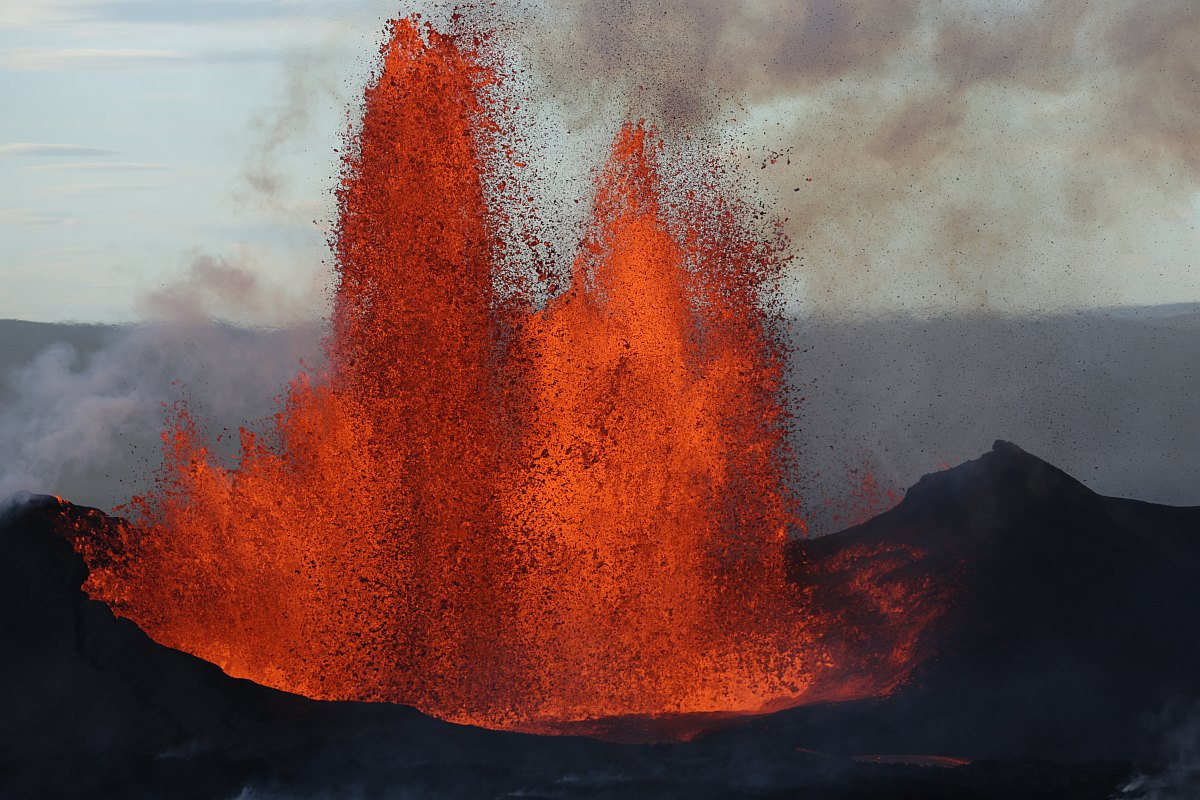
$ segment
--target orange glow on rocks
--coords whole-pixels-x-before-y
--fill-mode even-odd
[[[721,193],[716,173],[698,176],[667,204],[656,136],[641,123],[624,125],[595,184],[594,211],[565,291],[538,309],[507,259],[500,209],[485,188],[506,169],[501,78],[480,40],[464,41],[403,19],[393,25],[339,189],[340,223],[333,244],[338,280],[326,371],[296,378],[266,434],[243,429],[237,463],[222,466],[186,408],[176,406],[164,436],[165,465],[153,489],[127,507],[132,525],[76,540],[93,570],[87,588],[163,642],[214,661],[231,674],[314,697],[403,702],[447,720],[551,732],[555,724],[616,715],[756,711],[782,704],[885,692],[904,674],[904,660],[889,650],[880,669],[847,671],[830,636],[838,621],[812,612],[810,594],[786,576],[784,549],[789,530],[802,530],[789,489],[782,344],[767,300],[782,260],[779,246],[750,232],[747,207]]]

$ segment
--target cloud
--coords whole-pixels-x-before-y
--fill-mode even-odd
[[[212,94],[207,92],[190,92],[181,91],[177,92],[133,92],[128,96],[132,99],[146,101],[161,102],[190,101],[204,99],[212,97]]]
[[[140,162],[69,162],[24,166],[22,171],[39,172],[68,171],[91,172],[107,171],[122,172],[153,172],[171,169],[174,165],[166,163]]]
[[[56,0],[44,0],[38,3],[29,3],[22,0],[0,0],[0,30],[11,29],[32,28],[60,23],[69,18],[62,5]]]
[[[35,193],[46,196],[59,196],[132,191],[145,191],[163,188],[159,186],[140,184],[124,184],[108,182],[93,182],[91,183],[75,183],[39,188]]]
[[[92,260],[99,256],[110,256],[113,251],[104,247],[83,245],[66,246],[47,248],[31,251],[29,255],[39,258],[54,258],[71,257]]]
[[[52,212],[48,212],[25,209],[0,209],[0,225],[39,226],[65,226],[77,224],[78,220],[72,217]]]
[[[106,49],[86,48],[10,48],[0,55],[0,67],[16,71],[36,71],[114,69],[142,69],[155,66],[169,66],[184,59],[185,54],[170,50],[127,48]]]
[[[312,4],[297,5],[293,2],[270,0],[239,0],[232,2],[181,3],[173,0],[142,0],[138,2],[94,2],[76,5],[72,13],[82,21],[121,23],[182,25],[212,23],[244,23],[274,20],[293,17],[302,10],[305,15],[321,13],[319,6]]]
[[[97,157],[119,155],[120,151],[102,148],[71,144],[33,143],[11,143],[0,146],[0,156],[37,157]]]
[[[394,13],[394,7],[375,0],[375,9],[360,3],[353,8],[346,8],[346,4],[285,0],[210,0],[206,2],[184,3],[173,0],[137,0],[121,2],[96,2],[92,0],[39,0],[36,4],[17,0],[0,0],[0,29],[21,29],[57,33],[66,30],[94,31],[105,28],[124,33],[139,27],[163,29],[184,26],[195,28],[206,26],[243,29],[249,25],[265,29],[282,22],[290,25],[310,21],[322,26],[332,25],[352,13]]]
[[[85,48],[74,49],[54,48],[10,48],[0,54],[0,68],[16,71],[142,70],[154,68],[182,68],[203,65],[233,65],[265,61],[279,57],[275,51],[267,49],[184,51],[142,48],[119,48],[107,49]]]

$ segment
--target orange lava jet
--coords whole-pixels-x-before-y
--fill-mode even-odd
[[[396,701],[457,722],[550,731],[558,723],[617,715],[755,711],[783,703],[886,691],[903,673],[899,662],[872,666],[872,676],[849,679],[827,637],[830,621],[811,614],[807,593],[787,578],[783,551],[789,528],[800,527],[789,492],[782,346],[765,295],[782,262],[777,244],[758,240],[745,224],[748,209],[719,192],[715,175],[695,177],[683,195],[664,203],[656,137],[642,125],[625,124],[596,183],[593,216],[565,292],[537,309],[507,260],[500,215],[486,188],[504,166],[498,72],[473,43],[404,20],[394,23],[339,190],[340,224],[333,244],[339,280],[325,371],[294,380],[268,435],[242,430],[240,456],[233,466],[221,466],[186,407],[177,407],[165,436],[165,465],[153,490],[127,507],[133,525],[79,542],[92,570],[87,588],[161,641],[220,664],[228,673],[318,698]]]

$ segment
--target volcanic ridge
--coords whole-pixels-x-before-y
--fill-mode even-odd
[[[787,551],[790,578],[811,588],[808,602],[843,621],[844,652],[861,651],[855,663],[872,664],[880,648],[913,647],[918,660],[909,677],[887,694],[839,702],[816,702],[763,715],[627,716],[566,724],[552,737],[456,726],[394,704],[310,700],[227,676],[213,664],[155,643],[133,624],[82,593],[88,570],[68,541],[123,522],[48,496],[13,497],[0,525],[6,556],[0,568],[0,793],[10,796],[228,797],[246,791],[305,797],[352,790],[371,798],[408,790],[438,796],[671,797],[745,796],[1102,798],[1118,792],[1136,769],[1154,769],[1163,758],[1153,717],[1200,701],[1200,508],[1175,508],[1097,495],[1060,470],[1004,441],[978,459],[922,478],[896,507],[841,534],[793,541]],[[942,605],[913,641],[892,631],[893,613],[922,614],[934,603]]]

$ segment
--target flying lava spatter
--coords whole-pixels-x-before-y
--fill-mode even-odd
[[[624,124],[595,183],[593,213],[564,292],[538,306],[508,267],[500,210],[489,196],[489,180],[511,166],[502,155],[501,75],[485,55],[486,42],[449,36],[411,19],[394,22],[344,167],[333,247],[338,282],[324,369],[294,380],[266,434],[243,429],[236,464],[222,465],[184,405],[175,408],[164,436],[165,464],[152,490],[125,507],[132,524],[118,536],[79,544],[93,569],[86,588],[161,641],[213,661],[232,674],[314,697],[403,702],[445,719],[497,727],[526,727],[615,715],[758,710],[779,702],[886,690],[900,673],[893,669],[850,689],[828,679],[839,667],[798,586],[785,575],[784,544],[798,523],[789,482],[783,345],[766,297],[782,263],[779,245],[751,233],[746,208],[702,174],[666,203],[656,135],[642,123]]]

